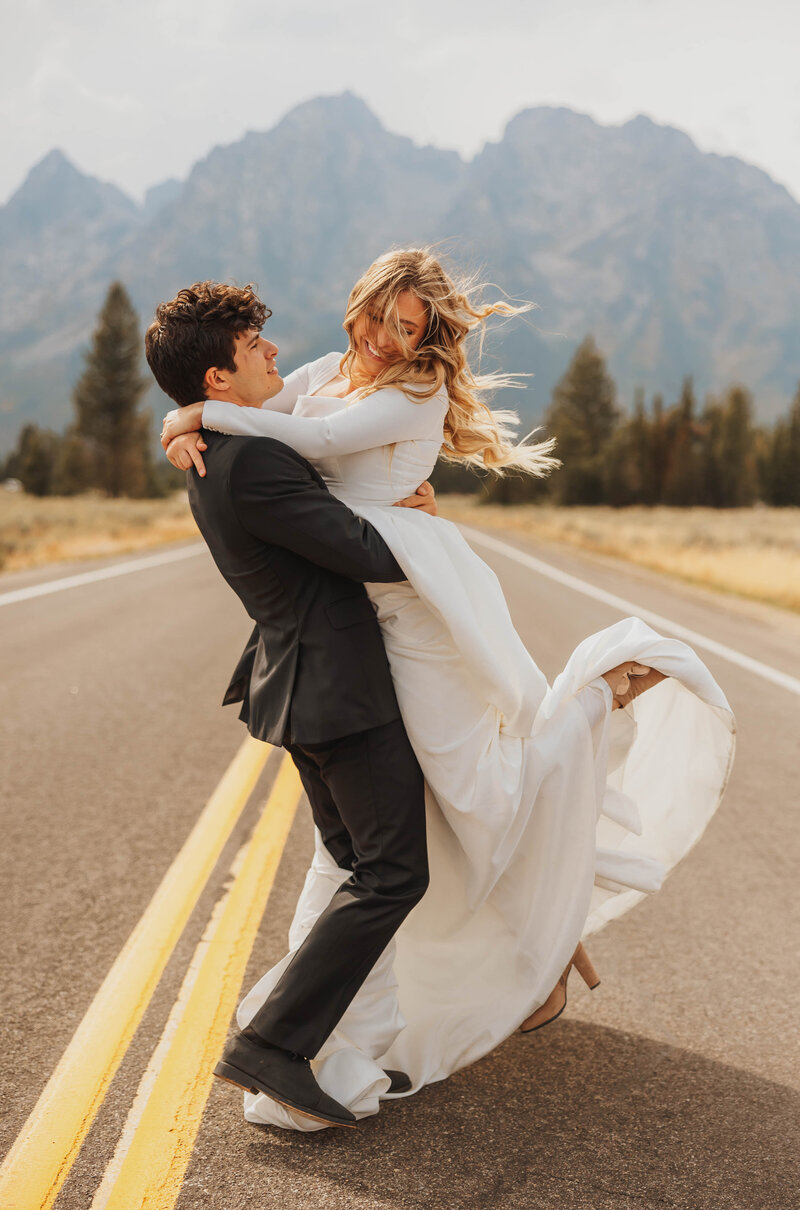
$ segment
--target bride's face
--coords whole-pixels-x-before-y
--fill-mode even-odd
[[[356,320],[353,326],[353,340],[356,352],[356,370],[365,380],[371,381],[391,362],[405,358],[405,353],[395,333],[385,324],[381,315],[367,308]],[[412,348],[416,348],[424,337],[427,327],[428,319],[426,307],[415,294],[407,290],[398,295],[397,313],[399,324]]]

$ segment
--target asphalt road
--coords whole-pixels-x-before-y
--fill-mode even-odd
[[[530,1037],[514,1036],[481,1062],[350,1130],[303,1136],[246,1125],[235,1090],[215,1081],[177,1200],[178,1209],[387,1210],[430,1206],[465,1210],[800,1207],[799,798],[800,699],[722,657],[702,653],[728,695],[740,723],[737,759],[727,798],[700,844],[654,896],[591,941],[603,985],[591,995],[573,979],[568,1010],[556,1024]],[[244,729],[218,701],[250,625],[205,553],[187,559],[0,607],[2,778],[2,1015],[0,1152],[13,1144],[108,972],[239,746]],[[626,598],[795,678],[800,677],[800,618],[675,584],[653,574],[509,537],[508,541],[589,583]],[[136,1090],[240,844],[246,841],[278,767],[271,758],[188,922],[56,1203],[57,1210],[87,1210],[109,1162]],[[549,677],[584,635],[617,620],[620,613],[497,553],[481,551],[502,578],[518,630]],[[300,805],[248,964],[246,986],[280,955],[312,841],[308,810]],[[0,595],[74,573],[72,567],[0,577]]]

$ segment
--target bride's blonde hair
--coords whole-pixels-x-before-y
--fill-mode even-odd
[[[501,388],[520,385],[515,376],[503,374],[473,374],[466,356],[465,341],[469,333],[480,327],[482,344],[486,320],[493,315],[515,316],[531,309],[531,304],[483,303],[478,297],[480,288],[473,279],[454,282],[428,248],[392,251],[377,259],[355,285],[349,298],[343,326],[349,336],[349,348],[341,363],[341,372],[358,386],[354,325],[363,317],[368,325],[383,321],[401,352],[359,393],[362,398],[384,387],[397,386],[417,403],[431,398],[444,387],[450,403],[444,424],[443,458],[472,464],[500,474],[514,468],[542,478],[561,463],[551,456],[555,440],[531,444],[516,439],[517,414],[510,410],[492,410],[481,396]],[[401,325],[398,309],[398,296],[408,290],[425,305],[428,326],[418,346],[414,349]]]

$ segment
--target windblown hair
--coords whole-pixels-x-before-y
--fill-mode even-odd
[[[182,407],[206,397],[204,378],[208,368],[214,367],[235,372],[235,342],[238,334],[251,329],[261,330],[272,312],[259,299],[252,285],[240,287],[205,280],[181,290],[175,298],[158,306],[154,318],[145,335],[145,350],[148,363],[161,389]]]
[[[551,456],[555,440],[533,443],[516,440],[517,414],[507,410],[492,410],[482,397],[501,388],[521,385],[513,375],[472,373],[464,344],[468,335],[479,327],[482,343],[486,320],[493,316],[516,316],[533,308],[531,304],[513,305],[503,301],[483,304],[479,297],[482,288],[472,280],[454,282],[428,248],[392,251],[375,261],[355,285],[349,299],[343,325],[349,337],[349,348],[341,363],[341,372],[359,386],[354,327],[363,316],[368,334],[371,326],[382,321],[398,345],[398,356],[358,393],[363,398],[386,386],[399,386],[412,401],[427,401],[444,388],[450,402],[444,425],[443,457],[450,461],[472,464],[500,474],[515,468],[541,478],[561,464]],[[398,296],[408,290],[423,302],[427,312],[427,329],[419,345],[413,349],[399,321]]]

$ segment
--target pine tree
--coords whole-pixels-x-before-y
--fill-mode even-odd
[[[84,492],[95,484],[97,476],[96,465],[96,455],[91,443],[73,428],[67,431],[60,443],[53,470],[52,489],[54,495],[63,496],[71,496]]]
[[[705,403],[701,421],[703,437],[702,458],[702,491],[700,503],[708,507],[719,508],[725,506],[725,489],[722,465],[723,459],[723,436],[725,413],[723,405],[713,396],[707,396]]]
[[[649,465],[651,456],[649,423],[645,413],[644,392],[638,387],[635,393],[633,415],[617,427],[607,445],[604,472],[604,501],[614,507],[653,502],[648,498],[652,478]]]
[[[800,506],[800,386],[798,386],[788,417],[777,422],[767,441],[767,449],[762,472],[762,487],[764,499],[775,506]]]
[[[644,390],[640,388],[635,392],[634,414],[631,424],[631,436],[630,455],[635,472],[635,479],[637,489],[634,502],[649,505],[655,504],[657,500],[656,487],[651,470],[653,459],[653,429],[646,413]]]
[[[27,493],[43,497],[52,494],[53,486],[53,474],[60,440],[57,435],[34,424],[26,424],[20,432],[16,448],[9,457],[4,468],[4,476],[18,479]]]
[[[702,437],[695,416],[696,404],[691,377],[684,381],[680,398],[675,408],[671,410],[669,427],[670,447],[663,490],[663,502],[672,506],[692,507],[700,503],[702,495]]]
[[[148,382],[140,374],[142,345],[137,316],[127,293],[121,283],[115,281],[109,289],[86,358],[86,367],[74,390],[73,399],[77,414],[76,432],[87,441],[93,466],[89,486],[97,486],[112,496],[145,494],[148,490],[150,474],[150,417],[138,411],[138,404]]]
[[[723,404],[723,416],[720,436],[719,467],[723,507],[748,507],[756,501],[758,489],[755,444],[752,417],[753,406],[751,394],[740,385],[729,388]]]
[[[790,411],[787,424],[786,458],[787,464],[787,487],[785,503],[791,505],[800,506],[800,385],[799,383]]]
[[[669,424],[664,409],[663,395],[657,394],[653,397],[650,445],[651,486],[649,503],[660,504],[664,502],[665,489],[669,468],[670,447]]]
[[[604,359],[591,337],[587,337],[576,351],[565,373],[554,389],[553,398],[547,417],[548,432],[558,440],[557,454],[564,464],[554,480],[554,493],[562,504],[596,504],[604,501],[604,483],[608,446],[617,424],[616,387],[608,373]]]

